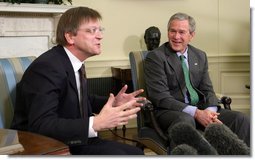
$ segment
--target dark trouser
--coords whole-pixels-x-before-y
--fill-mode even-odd
[[[227,126],[241,139],[250,147],[250,117],[249,117],[244,114],[240,112],[230,110],[222,109],[218,112],[220,113],[219,120],[220,120]]]
[[[127,144],[121,143],[114,141],[105,140],[98,138],[90,138],[88,141],[88,145],[84,145],[80,146],[70,147],[70,150],[71,154],[76,155],[142,155],[144,154],[142,150],[134,146],[129,145]]]
[[[249,146],[250,146],[250,118],[244,114],[240,112],[229,110],[224,109],[220,109],[219,112],[220,114],[218,118],[220,120],[227,126],[241,139]],[[171,129],[173,125],[179,122],[183,122],[188,123],[197,128],[203,131],[204,129],[201,125],[196,122],[193,117],[188,114],[183,112],[173,111],[169,111],[163,110],[165,111],[159,111],[157,114],[157,118],[160,125],[163,130],[167,131]]]

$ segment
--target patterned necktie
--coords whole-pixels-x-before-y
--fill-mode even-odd
[[[196,105],[199,100],[198,94],[197,93],[193,87],[192,88],[191,82],[189,76],[189,71],[186,64],[184,58],[185,60],[185,56],[183,55],[180,56],[182,66],[185,79],[186,87],[188,91],[190,98],[189,96],[190,100],[190,104],[192,105]]]
[[[86,78],[85,67],[83,63],[82,65],[78,72],[79,72],[80,82],[80,109],[82,117],[87,117],[84,115],[88,115],[88,102],[87,87],[87,82]]]

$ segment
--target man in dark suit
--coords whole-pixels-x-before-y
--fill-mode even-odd
[[[137,102],[145,99],[135,97],[144,91],[142,90],[135,91],[126,95],[127,86],[124,86],[116,96],[110,94],[109,98],[89,95],[87,92],[86,82],[86,78],[82,72],[84,61],[90,57],[101,53],[101,41],[103,37],[103,29],[100,24],[101,16],[97,11],[86,7],[76,7],[68,10],[61,16],[57,28],[56,36],[58,45],[39,56],[29,67],[26,71],[17,87],[16,104],[12,128],[20,130],[26,130],[48,136],[59,140],[70,146],[70,150],[71,154],[93,155],[100,155],[104,154],[111,155],[134,155],[143,154],[142,150],[130,145],[101,139],[96,135],[99,131],[127,124],[130,119],[136,118],[136,114],[140,109],[141,104]]]
[[[169,133],[173,125],[179,122],[186,122],[197,128],[202,130],[210,124],[213,123],[222,123],[229,127],[241,139],[250,147],[250,121],[249,117],[239,112],[221,108],[218,103],[218,99],[215,94],[208,72],[208,63],[206,53],[188,43],[193,39],[195,32],[195,20],[189,15],[182,13],[175,13],[170,19],[168,23],[168,37],[169,41],[165,43],[158,48],[148,53],[145,63],[145,80],[147,88],[148,97],[156,107],[156,116],[162,128]],[[187,67],[184,70],[183,67]]]

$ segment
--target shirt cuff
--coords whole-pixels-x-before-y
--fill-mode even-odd
[[[90,116],[92,117],[89,117],[89,125],[88,136],[89,138],[96,137],[98,136],[98,132],[97,132],[92,128],[94,120],[94,116]]]
[[[194,116],[197,108],[198,107],[189,105],[183,109],[183,113],[184,112],[192,116],[193,118]]]
[[[211,111],[216,112],[218,111],[218,107],[216,106],[213,106],[205,108]]]

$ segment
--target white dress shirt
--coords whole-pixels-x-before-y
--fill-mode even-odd
[[[66,48],[64,46],[64,49],[66,52],[70,60],[74,70],[76,82],[78,91],[79,99],[81,101],[80,90],[80,85],[79,72],[78,72],[84,62],[82,62],[76,57]],[[89,138],[96,137],[98,136],[98,133],[94,131],[93,127],[92,129],[93,124],[94,116],[90,116],[89,119],[89,129],[88,134]]]

